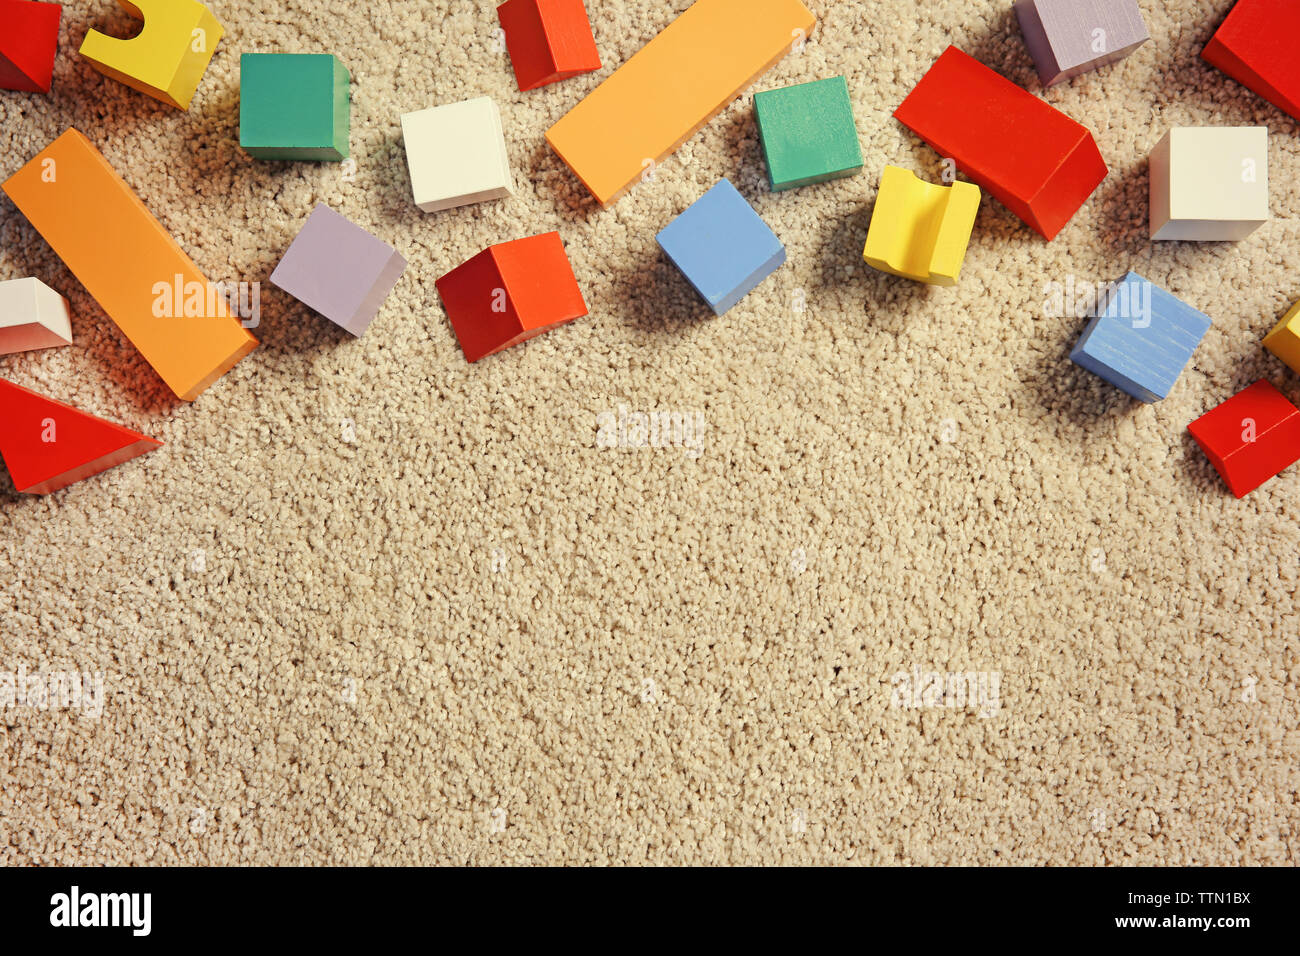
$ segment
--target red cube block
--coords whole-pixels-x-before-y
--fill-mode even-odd
[[[497,10],[520,91],[532,90],[583,73],[600,69],[601,62],[583,0],[507,0]]]
[[[19,91],[48,93],[51,89],[54,62],[57,52],[59,27],[62,9],[61,5],[28,0],[0,0],[0,88]]]
[[[1221,404],[1189,425],[1190,432],[1236,497],[1241,498],[1300,459],[1300,411],[1268,382],[1262,379]]]
[[[1053,239],[1109,173],[1090,131],[1048,104],[951,45],[893,114],[943,156],[954,160],[960,170],[1047,239]]]
[[[467,360],[471,363],[587,314],[588,310],[558,232],[493,245],[437,280],[435,284]]]
[[[1202,58],[1292,116],[1300,119],[1300,3],[1295,0],[1239,0],[1223,24],[1202,52]]]

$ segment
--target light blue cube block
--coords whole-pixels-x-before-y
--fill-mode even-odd
[[[1099,298],[1095,316],[1087,326],[1070,355],[1072,361],[1143,402],[1152,403],[1167,396],[1211,324],[1210,318],[1162,288],[1131,271]]]
[[[717,314],[721,316],[786,261],[786,252],[782,243],[733,185],[725,177],[658,234],[657,241],[666,254]]]

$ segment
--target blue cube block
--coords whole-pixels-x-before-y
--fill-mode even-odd
[[[1211,324],[1210,318],[1162,288],[1131,271],[1111,288],[1105,299],[1100,296],[1095,316],[1087,326],[1070,355],[1072,361],[1143,402],[1151,403],[1166,397]]]
[[[657,241],[666,254],[708,303],[716,315],[723,314],[786,261],[786,251],[780,240],[730,182],[725,177],[658,234]]]

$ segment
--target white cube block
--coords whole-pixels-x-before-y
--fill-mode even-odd
[[[1150,155],[1150,232],[1154,240],[1233,241],[1243,239],[1269,220],[1268,159],[1268,129],[1263,127],[1179,127],[1171,129]]]
[[[39,349],[70,345],[72,338],[69,306],[66,299],[36,278],[24,278],[0,282],[0,355]]]
[[[445,105],[401,115],[401,121],[415,203],[424,211],[432,212],[487,200],[503,198],[512,194],[513,183],[499,110],[491,97],[481,97],[463,102]]]

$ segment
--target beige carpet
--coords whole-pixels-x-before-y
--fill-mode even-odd
[[[103,674],[103,706],[0,709],[0,860],[9,863],[762,863],[1295,864],[1300,745],[1296,606],[1299,469],[1236,502],[1188,437],[1186,423],[1260,376],[1300,399],[1300,381],[1260,348],[1260,337],[1300,294],[1300,150],[1297,124],[1196,58],[1230,0],[1142,2],[1153,40],[1123,63],[1052,90],[1046,98],[1093,129],[1112,174],[1057,240],[1048,244],[986,196],[959,288],[934,290],[874,272],[859,261],[881,168],[893,162],[937,180],[941,162],[889,115],[949,41],[1041,95],[1014,18],[1004,0],[813,0],[820,35],[760,80],[761,89],[845,73],[853,94],[867,168],[852,180],[772,195],[746,95],[611,210],[599,211],[543,140],[546,127],[688,5],[686,0],[588,2],[606,69],[526,95],[516,90],[490,0],[216,2],[227,32],[189,113],[169,109],[96,73],[73,53],[90,24],[124,35],[132,28],[110,0],[68,6],[53,96],[0,93],[0,176],[6,176],[70,124],[89,135],[210,277],[263,282],[262,346],[193,405],[178,405],[6,198],[0,201],[0,278],[38,275],[72,300],[75,347],[0,359],[0,375],[150,433],[166,448],[46,499],[21,496],[0,478],[0,672]],[[1044,317],[1046,282],[1113,280],[1132,267],[1212,315],[1215,324],[1168,400],[1146,408],[1067,362],[1082,319]],[[1273,222],[1239,245],[1148,242],[1145,158],[1169,125],[1266,124],[1272,132]],[[592,314],[473,367],[464,362],[433,287],[435,278],[490,243],[560,229]],[[245,51],[337,52],[353,72],[352,177],[337,165],[256,163],[238,149],[238,54]],[[313,205],[322,200],[396,245],[412,264],[368,334],[355,341],[264,282]],[[654,233],[722,176],[730,176],[788,246],[789,262],[726,317],[713,319],[656,247]],[[398,114],[485,93],[501,104],[518,185],[515,198],[430,216],[412,205]],[[674,413],[693,430],[662,447],[602,447],[601,424],[635,445],[639,413]],[[975,701],[911,693],[927,672],[975,676]]]

